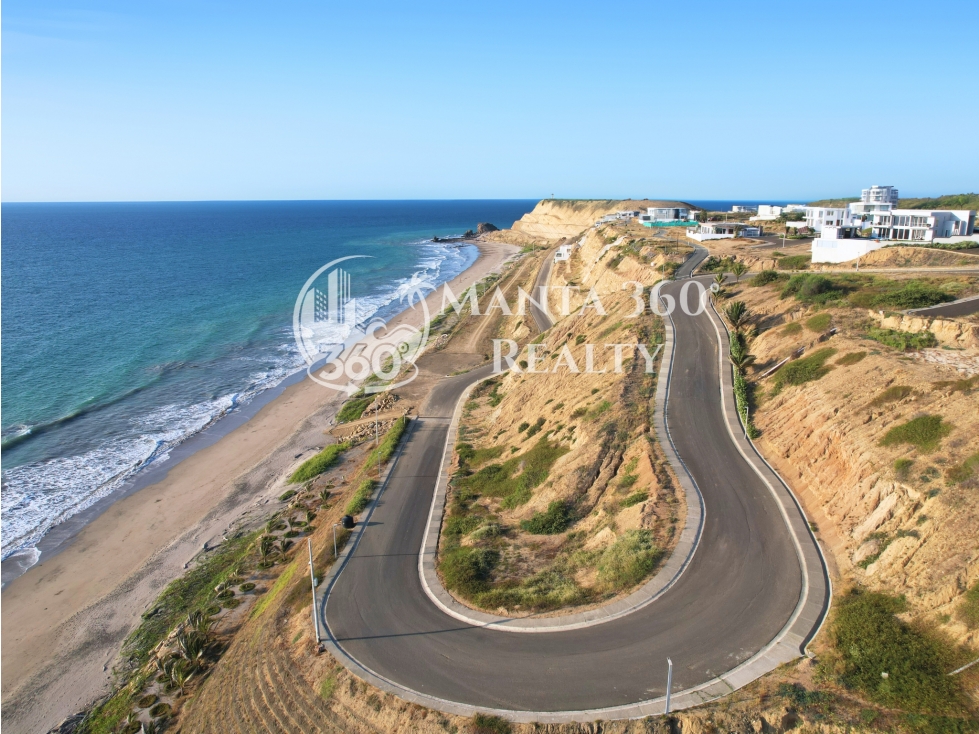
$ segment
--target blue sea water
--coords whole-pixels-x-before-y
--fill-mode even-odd
[[[358,292],[358,310],[386,319],[398,312],[397,288],[419,274],[438,284],[452,278],[475,261],[477,249],[469,244],[433,242],[431,238],[459,234],[485,220],[504,228],[533,208],[535,201],[241,202],[2,205],[2,557],[33,547],[48,529],[108,495],[141,470],[160,464],[174,447],[304,366],[292,337],[292,308],[305,281],[317,268],[338,257],[359,253],[373,256],[346,262]]]

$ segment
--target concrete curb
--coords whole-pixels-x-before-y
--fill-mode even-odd
[[[521,617],[507,617],[474,610],[457,601],[443,586],[436,570],[437,549],[450,478],[451,448],[455,444],[462,413],[476,382],[465,390],[457,403],[448,431],[439,476],[419,557],[419,574],[423,588],[433,603],[449,616],[466,623],[501,631],[519,633],[539,633],[565,631],[590,627],[623,617],[650,604],[674,585],[688,566],[697,548],[703,529],[705,513],[703,499],[699,490],[675,449],[667,425],[666,414],[674,351],[673,325],[667,324],[661,365],[667,365],[665,379],[658,379],[654,402],[654,424],[658,440],[684,490],[687,507],[685,525],[669,558],[652,579],[627,597],[587,611],[552,617],[525,616]]]

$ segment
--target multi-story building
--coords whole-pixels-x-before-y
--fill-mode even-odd
[[[835,227],[848,226],[850,223],[850,216],[848,208],[830,207],[813,207],[809,206],[804,210],[807,227],[816,232],[821,232],[824,226],[829,227]]]
[[[871,239],[909,241],[932,241],[937,238],[942,238],[973,235],[975,227],[975,212],[967,210],[927,210],[891,209],[871,215]]]
[[[879,204],[883,203],[897,206],[899,199],[898,188],[891,186],[882,186],[874,185],[868,189],[862,189],[860,202],[870,204]]]

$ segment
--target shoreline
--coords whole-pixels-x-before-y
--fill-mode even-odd
[[[314,383],[302,371],[270,389],[237,414],[231,414],[182,444],[187,455],[147,473],[142,485],[112,496],[93,518],[81,520],[76,532],[51,538],[55,548],[3,588],[4,618],[8,632],[3,651],[5,718],[14,729],[48,730],[107,691],[122,641],[163,587],[183,571],[204,546],[214,547],[228,529],[275,501],[287,471],[305,454],[321,446],[346,395]],[[471,266],[447,283],[456,294],[498,269],[517,253],[517,247],[478,239],[479,254]],[[410,307],[389,320],[388,326],[420,321]],[[432,315],[438,312],[441,305],[441,287],[426,297]]]

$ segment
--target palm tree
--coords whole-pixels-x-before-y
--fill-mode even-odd
[[[181,657],[195,667],[199,665],[206,651],[208,645],[208,641],[205,635],[195,630],[184,630],[177,634],[175,640]]]
[[[291,546],[293,541],[284,538],[279,540],[278,544],[279,546],[279,551],[283,556]]]
[[[740,281],[740,277],[748,271],[748,268],[743,262],[737,261],[732,265],[732,271],[734,275],[735,273],[737,283]]]
[[[715,275],[714,280],[715,284],[717,285],[719,289],[723,288],[726,276],[723,272],[720,272]]]
[[[738,372],[743,375],[748,367],[755,362],[755,357],[749,353],[743,338],[739,333],[736,332],[731,335],[730,344],[730,360]]]
[[[330,497],[330,493],[329,489],[322,489],[319,494],[319,497],[321,504],[325,505],[328,501]]]
[[[275,549],[275,537],[271,535],[264,535],[260,540],[258,550],[263,563],[268,563],[268,559]]]
[[[179,689],[181,695],[184,694],[186,686],[195,674],[195,670],[193,670],[191,665],[185,660],[179,659],[173,663],[170,676],[173,686]]]
[[[735,332],[740,332],[747,324],[749,317],[749,313],[745,303],[742,301],[736,301],[729,304],[724,311],[725,316]]]
[[[195,610],[189,614],[186,623],[188,627],[201,634],[206,635],[208,634],[213,624],[213,620],[203,612],[199,610]]]

